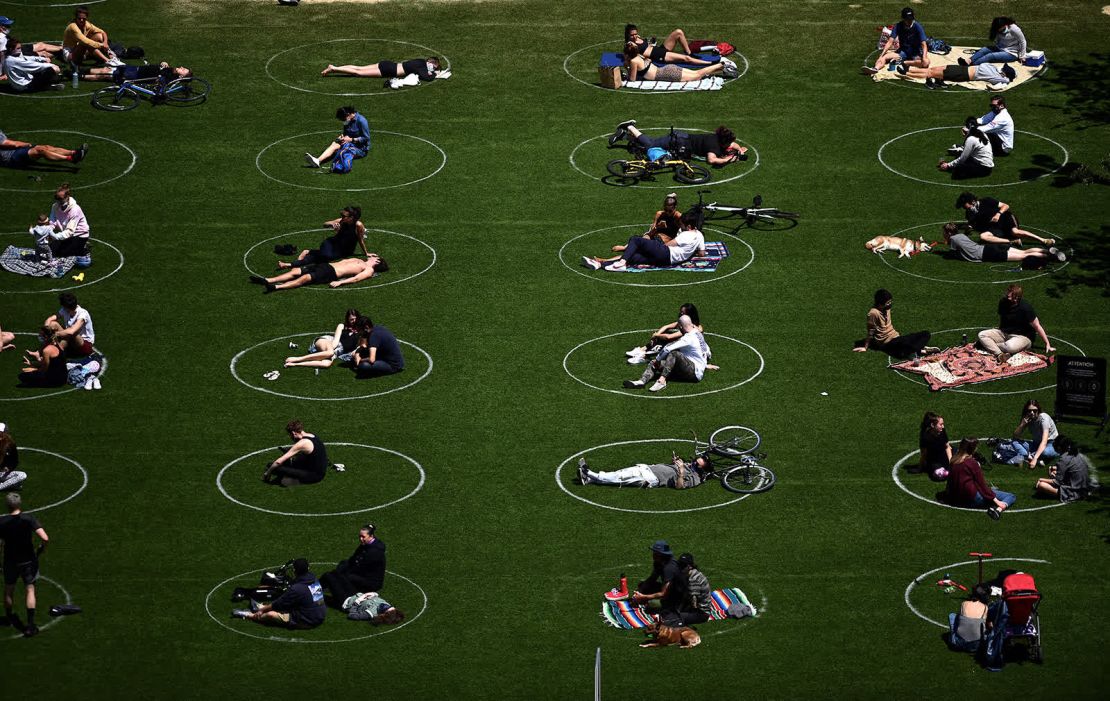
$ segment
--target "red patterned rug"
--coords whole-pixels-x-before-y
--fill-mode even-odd
[[[992,355],[976,348],[973,342],[965,345],[946,349],[916,360],[910,360],[890,365],[891,369],[922,375],[933,392],[969,384],[977,384],[1038,371],[1054,363],[1054,358],[1027,351],[1015,354],[1004,363],[998,363]]]

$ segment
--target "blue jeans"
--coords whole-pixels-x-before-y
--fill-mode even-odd
[[[1006,51],[1001,51],[993,46],[986,46],[981,48],[974,53],[969,61],[971,65],[979,65],[983,63],[1003,63],[1017,61],[1019,57]]]
[[[919,49],[914,49],[915,53],[911,55],[908,51],[903,49],[899,49],[897,53],[898,53],[900,59],[904,62],[908,60],[918,60],[922,58],[922,54],[921,54]]]
[[[1009,464],[1019,464],[1027,458],[1035,450],[1030,441],[1018,440],[1012,440],[1010,446],[1016,454],[1015,457],[1008,461]],[[1048,459],[1058,457],[1058,453],[1054,449],[1053,441],[1048,441],[1046,445],[1045,449],[1041,455],[1041,459]]]
[[[994,488],[995,498],[1005,503],[1007,508],[1011,507],[1016,501],[1016,495],[996,489]],[[993,501],[989,501],[981,494],[976,494],[975,498],[972,505],[978,508],[985,508],[994,506]]]

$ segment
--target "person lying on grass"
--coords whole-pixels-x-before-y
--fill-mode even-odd
[[[0,352],[15,349],[14,341],[16,337],[14,333],[4,331],[0,327]]]
[[[653,231],[646,234],[629,237],[626,245],[613,247],[613,252],[619,252],[619,255],[606,258],[584,256],[581,260],[582,266],[595,270],[603,269],[613,272],[625,272],[629,266],[648,265],[655,267],[671,267],[676,266],[698,255],[705,255],[705,242],[703,233],[697,229],[698,217],[695,212],[687,212],[681,219],[680,231],[674,238],[665,240],[665,236],[660,236]]]
[[[336,326],[334,335],[317,337],[309,348],[309,353],[305,355],[287,357],[284,362],[284,367],[302,367],[325,368],[331,367],[333,363],[350,364],[354,362],[354,351],[358,347],[359,337],[358,321],[362,316],[358,309],[350,308],[346,312],[343,322]]]
[[[976,66],[950,65],[938,65],[925,68],[919,67],[914,67],[903,64],[896,69],[899,75],[912,79],[924,79],[929,87],[943,88],[947,87],[947,82],[960,82],[983,81],[988,83],[992,89],[1009,84],[1016,78],[1016,70],[1010,66],[1004,66],[1000,69],[991,64],[984,64]]]
[[[693,56],[683,29],[675,29],[660,43],[655,42],[654,37],[649,40],[641,36],[637,26],[633,24],[625,24],[624,43],[627,46],[631,44],[636,54],[654,62],[663,63],[687,63],[703,66],[708,65],[712,62]],[[676,47],[681,48],[681,52],[675,51]]]
[[[299,420],[290,420],[284,429],[294,443],[280,457],[269,464],[263,474],[262,480],[269,484],[279,484],[284,487],[288,487],[318,483],[325,478],[329,462],[325,446],[317,435],[306,432],[303,423]]]
[[[334,233],[323,241],[317,249],[303,249],[294,263],[279,261],[277,265],[282,269],[289,269],[304,264],[325,263],[353,256],[357,245],[367,257],[371,255],[366,246],[365,237],[366,228],[360,220],[362,211],[358,206],[350,205],[342,209],[339,218],[325,222],[323,227],[331,229]]]
[[[405,614],[385,600],[376,592],[368,592],[351,596],[344,600],[341,606],[342,610],[346,612],[348,620],[369,621],[373,626],[384,625],[393,625],[403,622]]]
[[[0,167],[15,168],[26,168],[34,161],[44,160],[51,161],[61,161],[77,163],[83,161],[88,149],[88,144],[83,144],[80,148],[73,150],[46,144],[34,144],[9,138],[4,132],[0,129]]]
[[[173,67],[167,62],[140,66],[96,67],[90,69],[80,77],[88,81],[110,81],[120,85],[126,80],[141,80],[161,77],[167,82],[180,78],[193,77],[192,70],[184,66]]]
[[[346,64],[337,66],[329,63],[325,69],[321,72],[321,76],[333,75],[391,79],[396,78],[402,78],[408,75],[417,75],[421,81],[433,81],[441,71],[441,61],[437,56],[427,58],[415,58],[398,63],[386,60],[367,65]]]
[[[649,391],[658,392],[665,388],[669,377],[678,381],[697,383],[701,381],[708,364],[708,359],[711,353],[703,335],[697,328],[689,316],[684,315],[679,318],[679,327],[683,335],[677,340],[667,344],[649,364],[638,380],[624,380],[623,387],[631,389],[641,389],[654,379]]]
[[[20,465],[18,448],[12,436],[5,430],[0,429],[0,492],[21,489],[21,485],[27,478],[27,474],[17,469]]]
[[[262,624],[293,629],[314,629],[325,621],[326,607],[323,590],[315,575],[310,571],[308,561],[300,557],[293,562],[294,580],[288,589],[272,602],[260,605],[256,610],[241,609],[232,611],[232,618],[240,618]]]
[[[942,229],[944,240],[956,258],[964,261],[977,263],[1022,262],[1029,258],[1031,263],[1040,265],[1051,260],[1062,262],[1067,260],[1066,254],[1053,247],[1047,249],[1039,248],[1019,249],[1011,247],[1008,243],[976,243],[966,233],[962,232],[958,224],[949,221]]]
[[[683,152],[704,160],[713,166],[719,168],[738,161],[748,160],[747,149],[735,141],[735,132],[722,124],[712,133],[692,133],[677,131],[654,137],[648,136],[636,128],[636,120],[627,120],[617,125],[613,134],[608,137],[609,146],[613,147],[625,140],[634,142],[645,150],[657,149],[663,153],[657,156],[654,151],[648,154],[653,161],[669,153]]]
[[[375,253],[370,253],[365,260],[352,258],[326,263],[309,264],[294,267],[287,272],[273,277],[267,278],[257,275],[251,275],[249,279],[253,283],[266,286],[263,293],[267,294],[280,290],[293,289],[311,284],[325,284],[334,289],[345,285],[354,284],[371,278],[378,271],[386,269],[384,261]]]
[[[1019,228],[1019,222],[1008,204],[991,197],[979,197],[969,192],[962,192],[956,202],[956,208],[965,210],[965,215],[969,225],[973,230],[979,232],[980,241],[984,243],[995,243],[1021,247],[1021,239],[1026,238],[1046,246],[1055,245],[1055,239],[1041,237],[1032,232]]]
[[[696,487],[703,483],[710,466],[708,458],[699,456],[689,463],[672,452],[672,460],[668,463],[645,464],[641,463],[613,471],[602,472],[591,470],[585,457],[578,459],[578,479],[581,484],[626,487],[646,488],[667,487],[675,489],[684,489]]]
[[[623,53],[623,61],[627,71],[627,80],[631,82],[641,80],[668,82],[687,82],[696,81],[719,74],[726,78],[736,78],[740,73],[735,63],[722,56],[719,61],[695,70],[682,67],[673,63],[658,67],[651,60],[641,55],[637,46],[629,41]]]

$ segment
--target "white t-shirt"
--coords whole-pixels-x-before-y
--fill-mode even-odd
[[[681,230],[673,241],[673,245],[669,246],[670,262],[673,265],[689,260],[699,249],[704,248],[704,236],[700,231],[694,230]]]
[[[664,353],[677,352],[687,357],[694,367],[696,379],[700,381],[704,374],[706,367],[709,353],[709,349],[701,333],[696,330],[692,330],[664,347]]]
[[[995,133],[1001,142],[1004,149],[1008,152],[1013,150],[1015,123],[1007,108],[996,114],[992,110],[978,120],[982,131],[986,134]]]
[[[78,338],[86,340],[91,344],[95,344],[95,335],[91,316],[87,310],[78,305],[71,316],[65,308],[60,308],[58,312],[58,317],[62,320],[63,328],[69,328],[75,324],[78,320],[84,320],[84,325],[77,334]]]

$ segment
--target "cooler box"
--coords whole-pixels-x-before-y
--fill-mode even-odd
[[[1029,67],[1039,67],[1044,65],[1047,60],[1043,51],[1031,51],[1026,54],[1026,56],[1022,64]]]

